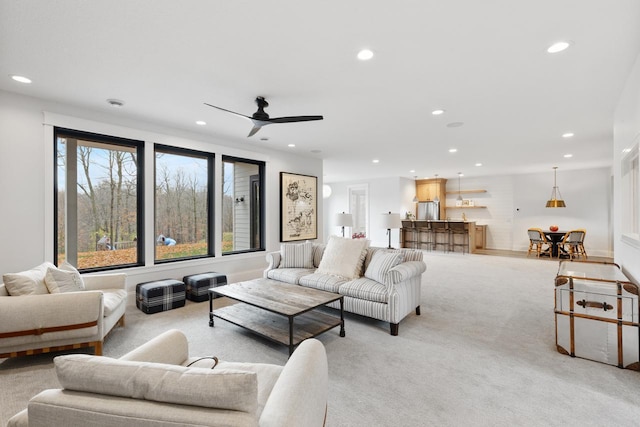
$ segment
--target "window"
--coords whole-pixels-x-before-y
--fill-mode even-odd
[[[222,187],[223,198],[222,205],[222,255],[233,253],[264,250],[264,195],[264,187],[263,183],[264,171],[264,163],[256,161],[223,156]]]
[[[623,238],[630,243],[637,245],[640,240],[640,142],[639,144],[640,136],[638,136],[634,145],[632,148],[625,150],[625,154],[622,160],[621,169],[622,221],[621,225]]]
[[[363,185],[351,186],[348,188],[349,194],[349,210],[353,217],[352,238],[366,238],[367,236],[369,221],[369,210],[368,189],[368,185],[364,184]]]
[[[212,256],[214,252],[212,245],[212,226],[211,191],[213,184],[214,154],[163,146],[156,146],[155,153],[155,257],[156,261],[171,260]]]
[[[54,198],[55,226],[55,258],[59,264],[65,260],[83,271],[99,270],[118,266],[141,265],[143,250],[142,240],[137,237],[142,235],[143,214],[142,191],[143,165],[137,161],[143,158],[143,142],[58,128],[54,128],[55,154],[55,194]]]

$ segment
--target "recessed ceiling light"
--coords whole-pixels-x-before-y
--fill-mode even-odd
[[[443,109],[436,109],[431,112],[432,115],[440,115],[444,113],[446,111]]]
[[[371,161],[375,164],[379,163],[381,161],[378,159],[374,159]]]
[[[568,48],[571,44],[571,42],[567,41],[562,41],[554,43],[547,50],[548,53],[557,53],[563,51]]]
[[[198,125],[203,126],[207,124],[205,121],[199,120],[195,122]]]
[[[28,84],[32,83],[32,80],[24,76],[16,75],[10,75],[11,78],[15,81],[22,83]]]
[[[446,125],[447,127],[452,128],[462,127],[465,124],[462,122],[451,122]]]
[[[566,158],[570,158],[574,156],[571,154],[565,154],[564,157]]]
[[[452,148],[448,150],[450,153],[454,153],[458,151],[456,148]]]
[[[480,167],[484,164],[480,163],[476,163],[475,165],[476,167]]]
[[[631,148],[626,148],[622,150],[622,153],[629,153],[631,150]]]
[[[292,148],[296,146],[296,145],[292,143],[287,145],[289,146],[287,147],[291,147]]]
[[[415,170],[411,169],[413,170],[408,171],[411,173],[415,173]]]
[[[359,51],[357,55],[357,58],[360,60],[367,61],[365,60],[370,60],[373,56],[374,55],[372,51],[368,49],[364,49],[360,51]]]
[[[116,99],[107,99],[107,103],[111,105],[111,106],[115,108],[119,108],[123,106],[124,105],[124,101]]]
[[[570,132],[569,132],[562,134],[562,137],[565,138],[570,138],[574,136],[574,133]]]

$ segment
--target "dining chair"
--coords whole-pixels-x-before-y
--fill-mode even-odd
[[[540,255],[543,250],[551,252],[551,247],[552,243],[547,239],[542,229],[538,228],[531,228],[527,230],[530,242],[528,251],[527,256],[529,256],[531,252],[535,251],[538,258]],[[546,245],[546,248],[543,246]]]
[[[560,247],[564,249],[569,255],[570,259],[573,259],[574,257],[578,258],[582,256],[586,259],[588,258],[586,251],[584,247],[584,239],[586,235],[586,229],[576,229],[568,232],[564,236]]]

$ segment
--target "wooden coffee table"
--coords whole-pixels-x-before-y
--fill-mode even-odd
[[[293,353],[295,347],[305,339],[314,337],[335,327],[340,325],[340,336],[345,337],[344,323],[343,300],[342,295],[267,279],[257,279],[249,281],[240,282],[209,289],[209,326],[214,327],[214,316],[251,331],[265,338],[289,347],[289,356]],[[317,310],[317,308],[338,300],[340,301],[340,318]],[[213,303],[215,294],[224,296],[240,302],[213,310]]]

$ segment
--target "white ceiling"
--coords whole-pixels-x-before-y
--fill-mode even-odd
[[[640,48],[640,3],[636,0],[510,0],[300,1],[123,0],[111,1],[60,0],[0,0],[0,89],[189,131],[250,148],[254,144],[324,158],[325,183],[371,177],[455,177],[457,172],[472,176],[534,172],[607,166],[612,163],[613,111]],[[259,95],[267,97],[270,117],[323,114],[324,121],[269,125],[249,139],[250,121],[203,105],[205,101],[249,116],[257,109],[253,99]],[[572,40],[571,48],[553,56],[545,48],[558,40]],[[356,53],[366,46],[376,53],[372,61],[357,61]],[[22,86],[7,77],[12,74],[28,75],[34,83]],[[117,110],[107,104],[108,97],[124,100],[126,106]],[[430,115],[438,107],[447,110],[442,116]],[[570,140],[560,137],[564,132],[576,133]],[[446,127],[452,122],[464,122],[462,127]],[[195,120],[206,120],[207,126],[196,126]]]

